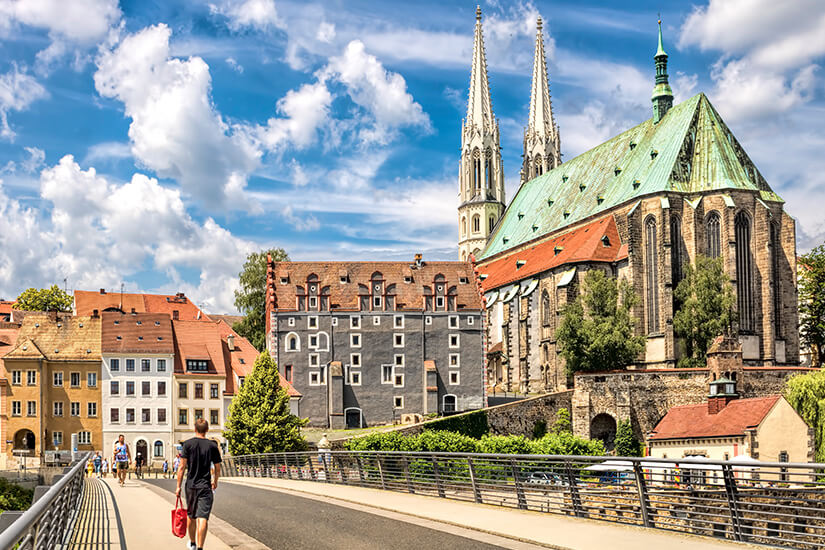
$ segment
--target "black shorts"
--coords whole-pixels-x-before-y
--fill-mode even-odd
[[[187,507],[187,513],[189,518],[203,518],[208,520],[210,516],[213,502],[213,492],[211,487],[197,488],[187,488],[185,492]]]

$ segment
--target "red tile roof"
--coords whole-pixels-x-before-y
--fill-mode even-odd
[[[246,338],[241,337],[223,319],[217,322],[218,330],[224,343],[225,356],[226,364],[230,367],[226,381],[226,395],[234,395],[237,390],[235,386],[235,376],[242,377],[249,376],[252,372],[254,365],[259,353]],[[280,385],[284,387],[290,397],[301,397],[300,393],[279,373]],[[227,340],[230,335],[234,336],[233,341],[234,350],[230,351]]]
[[[372,275],[377,272],[383,277],[385,290],[388,294],[393,285],[397,311],[422,311],[424,307],[424,296],[433,294],[436,276],[443,276],[446,289],[456,293],[456,310],[482,310],[482,305],[472,265],[466,262],[426,261],[419,266],[414,266],[409,262],[273,262],[268,269],[269,286],[274,293],[269,295],[268,310],[285,311],[296,311],[298,295],[304,295],[309,275],[317,275],[319,288],[328,293],[331,311],[359,311],[359,294],[368,294]],[[411,282],[405,282],[405,277],[412,277]],[[346,278],[346,283],[341,283],[342,276]],[[282,277],[289,283],[281,284]],[[467,282],[461,283],[463,277]]]
[[[102,329],[102,353],[137,353],[174,354],[174,348],[171,321],[168,315],[160,313],[135,313],[105,312],[101,315]]]
[[[781,397],[779,394],[765,397],[742,399],[736,399],[727,404],[722,410],[715,414],[709,414],[707,403],[673,407],[656,426],[648,438],[652,440],[702,438],[744,435],[746,429],[757,427]]]
[[[176,375],[207,376],[226,376],[227,371],[223,345],[217,322],[209,321],[183,320],[171,320],[175,346],[174,371]],[[208,372],[187,372],[185,368],[187,359],[208,361]]]
[[[97,292],[77,290],[74,292],[75,304],[75,311],[77,315],[92,316],[95,310],[102,314],[106,310],[115,310],[129,313],[133,310],[138,313],[162,313],[172,318],[174,311],[178,311],[179,319],[188,320],[207,319],[200,309],[188,298],[181,293],[174,295],[140,294],[114,292],[110,293],[102,290]]]
[[[480,275],[486,275],[481,284],[486,292],[563,265],[587,262],[615,262],[628,257],[627,246],[621,242],[613,215],[609,215],[592,222],[533,245],[478,264],[477,271]]]
[[[16,302],[12,301],[0,300],[0,315],[10,316],[12,311],[12,305]]]

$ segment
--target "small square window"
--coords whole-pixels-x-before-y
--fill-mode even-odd
[[[443,309],[444,307],[444,297],[440,296],[436,297],[436,308],[439,309]]]
[[[314,349],[318,347],[318,336],[316,335],[310,335],[309,340],[309,348]]]
[[[467,277],[460,277],[459,280],[460,284],[468,284],[469,281]]]
[[[309,298],[309,307],[313,309],[317,308],[317,298],[318,297],[312,296],[310,297]]]
[[[456,353],[453,353],[449,354],[449,367],[454,368],[456,368],[460,366],[460,354]]]
[[[338,326],[338,318],[334,317],[331,320],[331,324],[333,327]]]
[[[316,368],[320,365],[319,359],[319,355],[316,353],[311,353],[313,354],[309,354],[309,366],[315,368]]]
[[[358,316],[351,316],[350,319],[350,328],[360,328],[360,317]]]
[[[360,348],[361,346],[361,337],[360,333],[351,333],[350,336],[350,347],[356,348]]]
[[[309,374],[309,385],[312,386],[319,386],[320,384],[320,372],[316,371],[311,371]]]
[[[394,328],[404,328],[404,316],[402,315],[395,315],[394,318]]]
[[[452,348],[458,348],[460,340],[459,339],[459,335],[457,334],[450,334],[449,337],[449,347]]]
[[[373,304],[374,308],[381,308],[382,306],[382,298],[379,296],[374,296],[373,300]]]
[[[466,319],[467,324],[469,325],[473,325],[474,323],[474,317],[470,316],[469,315]]]
[[[449,384],[452,385],[456,385],[460,384],[460,372],[458,371],[453,371],[449,372]]]
[[[361,386],[361,371],[356,371],[350,370],[349,373],[349,382],[348,380],[349,385],[357,386]]]
[[[360,367],[361,365],[361,355],[357,353],[355,354],[351,354],[350,359],[350,363],[352,367]]]
[[[425,319],[425,324],[428,325],[432,325],[432,317],[430,316],[426,316]]]
[[[291,318],[288,318],[288,326],[293,327],[295,326],[295,320],[293,317],[289,317]]]
[[[285,285],[289,283],[289,281],[288,277],[280,277],[280,284]]]
[[[308,319],[308,328],[313,329],[317,329],[318,327],[318,317],[316,316],[309,316]]]
[[[395,355],[394,356],[394,365],[396,366],[403,367],[405,363],[403,354],[397,354]]]
[[[401,374],[397,373],[394,375],[394,379],[393,383],[394,387],[404,387],[404,374]]]
[[[449,316],[449,327],[452,328],[458,328],[459,326],[459,317],[454,315],[453,316]]]
[[[393,343],[394,341],[394,347],[399,348],[403,348],[404,346],[404,334],[402,333],[395,333]]]
[[[408,283],[412,283],[413,279],[411,276],[408,275],[404,277],[404,282],[410,284]]]
[[[373,324],[376,326],[380,325],[380,316],[374,316],[373,319]]]
[[[404,397],[402,396],[394,396],[394,408],[397,409],[403,409],[404,407]]]

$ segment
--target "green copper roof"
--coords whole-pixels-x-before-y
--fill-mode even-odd
[[[596,147],[523,184],[510,204],[480,257],[485,258],[516,247],[594,215],[643,196],[662,192],[691,194],[728,189],[745,189],[759,192],[762,200],[782,202],[768,185],[704,94],[700,93],[674,107],[656,124],[650,119]]]

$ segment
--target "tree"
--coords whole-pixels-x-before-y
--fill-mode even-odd
[[[621,369],[633,362],[644,349],[645,343],[644,336],[634,334],[635,322],[631,312],[639,300],[627,281],[609,277],[601,269],[590,269],[585,276],[582,293],[563,310],[562,320],[557,332],[557,339],[568,373]]]
[[[694,266],[687,263],[684,267],[684,278],[678,285],[675,291],[676,300],[682,305],[675,314],[673,321],[675,334],[684,339],[686,347],[686,356],[679,360],[679,367],[700,367],[705,365],[706,353],[713,340],[726,331],[732,332],[733,328],[735,298],[731,282],[724,270],[721,258],[711,258],[701,255],[697,255]]]
[[[638,456],[642,455],[640,442],[634,436],[631,424],[628,420],[619,420],[617,427],[614,443],[615,452],[616,456],[621,456],[625,457]]]
[[[307,445],[300,428],[308,422],[291,414],[289,410],[289,397],[285,389],[280,385],[277,367],[268,352],[262,352],[255,361],[253,372],[248,376],[230,405],[229,416],[224,432],[231,454],[235,455],[265,453],[299,451],[305,450]]]
[[[290,261],[287,253],[280,247],[258,252],[249,253],[242,270],[239,274],[240,288],[234,292],[235,299],[234,303],[236,307],[244,316],[243,320],[234,324],[232,329],[245,338],[259,351],[263,351],[266,346],[266,303],[267,255],[271,253],[273,261]]]
[[[808,253],[801,256],[799,260],[800,268],[799,297],[799,311],[800,333],[802,344],[810,349],[813,353],[812,361],[814,366],[821,366],[825,352],[825,300],[821,297],[825,296],[825,245],[820,245]]]
[[[815,457],[814,462],[825,462],[825,371],[814,371],[809,373],[795,375],[787,381],[784,394],[787,400],[808,425],[814,428],[815,436]]]
[[[20,310],[35,311],[61,311],[59,312],[71,311],[73,300],[72,296],[65,292],[56,285],[52,285],[51,287],[43,289],[29,288],[22,292],[18,297],[13,307]]]
[[[561,408],[557,413],[557,416],[551,433],[572,433],[572,425],[571,418],[569,410],[565,408]]]

